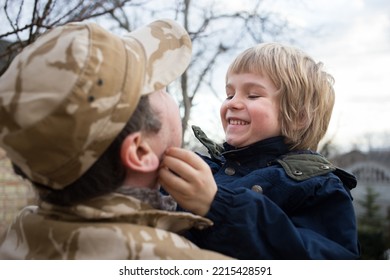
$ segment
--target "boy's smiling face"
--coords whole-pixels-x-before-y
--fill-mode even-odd
[[[281,135],[281,129],[279,119],[279,99],[277,93],[277,89],[268,76],[250,73],[230,73],[227,78],[226,89],[227,98],[222,104],[220,111],[221,120],[226,137],[226,142],[231,145],[238,148],[247,146],[256,142],[262,140],[272,137]]]

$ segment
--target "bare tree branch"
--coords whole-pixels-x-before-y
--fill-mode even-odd
[[[97,1],[87,0],[71,0],[62,2],[54,0],[34,0],[34,2],[26,2],[23,0],[12,0],[12,8],[10,5],[11,1],[6,0],[2,8],[8,24],[8,30],[0,35],[2,41],[8,41],[7,47],[0,52],[0,59],[3,65],[0,70],[0,75],[5,71],[13,57],[25,47],[35,41],[39,35],[52,27],[74,21],[83,21],[104,16],[108,14],[113,14],[116,9],[121,9],[135,0],[113,0],[105,1],[101,0]],[[2,27],[7,29],[7,26]]]

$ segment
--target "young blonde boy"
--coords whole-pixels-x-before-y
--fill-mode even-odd
[[[195,136],[208,148],[210,156],[201,158],[194,153],[177,148],[168,149],[160,173],[160,182],[183,208],[213,220],[215,226],[205,231],[190,230],[188,237],[201,247],[218,251],[240,259],[357,259],[360,255],[355,217],[350,190],[356,186],[355,177],[337,168],[317,152],[318,144],[327,131],[335,99],[332,76],[324,71],[321,63],[317,63],[308,55],[296,48],[277,43],[265,43],[253,47],[240,54],[229,67],[226,76],[226,98],[220,109],[221,122],[225,132],[226,142],[221,146],[210,141],[199,128],[194,127]]]

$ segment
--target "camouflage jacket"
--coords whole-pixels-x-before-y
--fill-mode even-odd
[[[93,199],[86,203],[68,207],[60,207],[43,202],[36,206],[27,206],[19,214],[0,240],[0,259],[118,259],[227,259],[224,255],[201,249],[180,235],[181,231],[194,227],[200,229],[212,225],[211,221],[207,219],[187,213],[158,210],[145,203],[133,197],[117,193],[111,194]]]

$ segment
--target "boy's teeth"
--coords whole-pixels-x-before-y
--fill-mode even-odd
[[[240,120],[231,120],[228,122],[232,125],[246,125],[247,123],[247,122]]]

